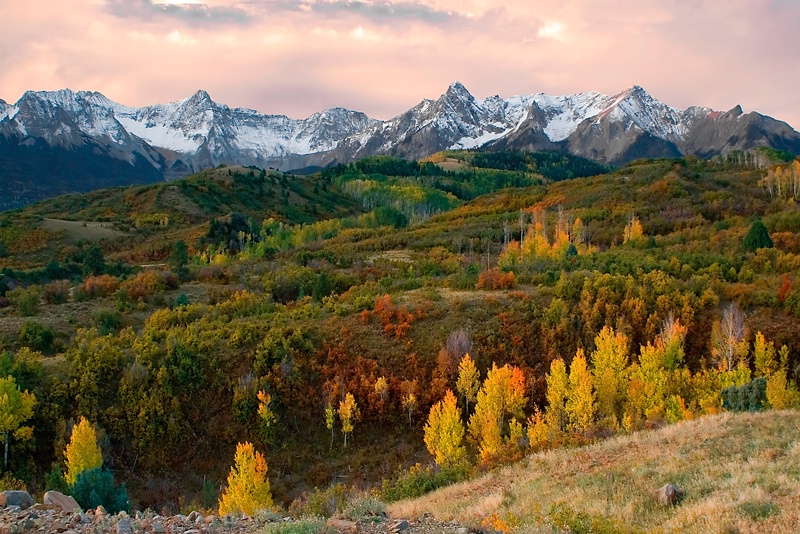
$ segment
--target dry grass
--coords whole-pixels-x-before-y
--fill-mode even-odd
[[[81,240],[95,242],[104,239],[114,239],[127,234],[112,228],[110,223],[105,223],[85,221],[71,221],[56,219],[45,218],[41,225],[42,229],[53,232],[65,231],[67,236],[73,241]]]
[[[475,480],[445,488],[420,499],[398,502],[388,508],[393,517],[416,517],[427,511],[440,520],[458,520],[475,524],[494,513],[502,517],[519,519],[521,531],[533,531],[550,522],[553,508],[565,504],[575,511],[596,518],[605,518],[620,528],[661,532],[797,532],[800,526],[800,414],[794,410],[753,414],[722,414],[650,431],[614,438],[588,447],[543,452]],[[685,489],[686,496],[678,506],[666,508],[658,505],[651,494],[669,481]]]

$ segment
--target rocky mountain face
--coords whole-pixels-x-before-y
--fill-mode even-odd
[[[13,105],[0,101],[0,209],[22,205],[57,194],[170,179],[221,164],[252,165],[290,170],[327,166],[381,153],[417,160],[444,149],[484,147],[513,150],[563,150],[601,162],[619,164],[643,157],[674,157],[691,154],[706,157],[767,145],[800,154],[800,135],[787,124],[755,112],[744,114],[739,106],[725,113],[699,107],[680,110],[659,102],[637,85],[612,97],[593,92],[562,96],[530,95],[477,99],[458,81],[436,100],[425,100],[404,113],[385,121],[372,119],[362,113],[336,107],[299,120],[280,115],[265,115],[249,109],[233,108],[214,102],[204,90],[180,102],[136,108],[120,105],[95,92],[27,92]]]

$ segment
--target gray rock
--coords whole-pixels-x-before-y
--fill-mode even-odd
[[[162,522],[157,520],[156,522],[155,520],[152,526],[154,534],[165,534],[166,531],[162,523]]]
[[[389,530],[394,533],[402,532],[410,528],[408,521],[404,520],[395,520],[393,524],[390,526]]]
[[[469,532],[469,530],[465,527],[460,527],[456,529],[456,534],[468,534]]]
[[[659,503],[664,506],[669,506],[676,505],[681,500],[684,495],[684,491],[676,485],[670,483],[658,489],[655,496]]]
[[[5,506],[8,507],[16,506],[22,509],[26,509],[34,505],[34,502],[32,498],[26,491],[12,490],[3,491],[5,498]]]
[[[132,529],[131,520],[128,518],[122,518],[117,522],[116,527],[116,534],[132,534]]]
[[[61,512],[71,513],[81,509],[76,500],[71,496],[69,496],[57,491],[52,490],[45,493],[43,499],[43,504],[56,506]]]
[[[196,511],[192,511],[187,517],[187,521],[191,523],[197,523],[199,518],[200,521],[202,521],[202,516]]]

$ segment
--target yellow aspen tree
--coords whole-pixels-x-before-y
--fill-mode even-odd
[[[465,354],[459,365],[459,372],[456,387],[457,391],[464,399],[466,409],[464,413],[469,414],[469,410],[470,402],[474,403],[476,401],[479,388],[479,375],[475,365],[469,354]]]
[[[584,433],[589,431],[594,423],[595,409],[595,396],[592,383],[592,377],[587,367],[586,359],[582,348],[578,350],[570,366],[569,381],[566,403],[566,412],[570,428],[577,432]]]
[[[97,443],[96,431],[85,417],[81,417],[78,423],[74,426],[70,440],[65,449],[65,461],[67,471],[65,475],[65,479],[70,486],[74,484],[79,473],[102,466],[102,456],[101,451]]]
[[[344,436],[344,446],[346,449],[348,434],[353,432],[355,423],[360,417],[360,411],[352,393],[347,393],[344,400],[340,402],[338,412],[342,428],[342,432]]]
[[[596,348],[591,357],[593,368],[594,387],[597,397],[597,415],[600,423],[613,429],[618,427],[623,405],[626,388],[623,373],[628,361],[628,338],[624,334],[615,332],[611,327],[604,327],[594,340]]]
[[[778,363],[776,359],[775,350],[773,342],[767,343],[765,337],[761,332],[757,332],[754,339],[753,354],[755,369],[755,376],[760,377],[770,377],[778,368]]]
[[[434,457],[437,465],[451,465],[462,461],[466,454],[466,450],[462,443],[465,432],[461,418],[461,410],[457,405],[457,400],[452,391],[448,389],[443,400],[439,401],[431,408],[428,419],[424,429],[424,441],[428,450]]]
[[[535,407],[533,415],[528,419],[527,430],[527,435],[530,447],[533,448],[540,446],[548,442],[549,430],[546,422],[545,415],[538,407]]]
[[[227,480],[228,484],[218,503],[220,516],[240,513],[251,516],[258,510],[266,509],[272,507],[272,501],[269,481],[267,477],[268,466],[264,457],[260,452],[256,451],[251,443],[245,442],[237,445],[233,466]]]
[[[768,404],[774,409],[778,410],[792,408],[797,408],[800,404],[800,394],[794,384],[788,380],[787,376],[788,370],[788,358],[789,352],[788,348],[784,344],[779,351],[780,357],[780,363],[767,379],[766,395]]]
[[[326,428],[331,431],[331,444],[330,446],[332,449],[334,437],[335,422],[337,414],[337,410],[329,402],[326,406],[325,410],[325,414]]]
[[[385,377],[381,375],[376,381],[374,386],[374,390],[376,394],[379,398],[382,403],[385,402],[388,395],[388,383]]]
[[[33,409],[36,402],[36,397],[27,391],[21,392],[12,375],[5,378],[0,378],[0,434],[4,442],[4,449],[3,470],[7,469],[9,445],[9,435],[13,432],[15,438],[22,440],[32,438],[33,427],[21,425],[33,416]]]
[[[521,370],[517,367],[506,365],[500,368],[493,364],[492,369],[488,372],[487,377],[478,393],[475,411],[469,421],[469,432],[478,443],[482,460],[487,460],[501,451],[503,443],[502,435],[504,427],[504,419],[506,414],[516,417],[521,417],[526,402],[525,389],[525,377]]]
[[[549,374],[546,375],[546,395],[547,405],[545,414],[545,418],[550,436],[555,437],[566,430],[567,418],[565,405],[567,400],[568,386],[568,377],[565,364],[563,360],[560,358],[551,362]]]
[[[272,439],[274,427],[277,422],[277,416],[270,407],[271,401],[271,395],[262,391],[258,391],[257,396],[259,403],[257,412],[260,420],[262,437],[263,437],[265,442],[269,442]]]
[[[643,236],[643,228],[638,218],[632,213],[628,216],[628,221],[625,227],[623,237],[623,243],[626,243],[637,240]]]

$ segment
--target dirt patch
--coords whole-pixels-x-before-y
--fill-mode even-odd
[[[113,228],[113,223],[101,222],[79,221],[71,221],[45,218],[41,225],[42,229],[52,232],[59,232],[64,231],[69,239],[76,241],[80,240],[94,242],[104,239],[114,239],[128,235]]]

